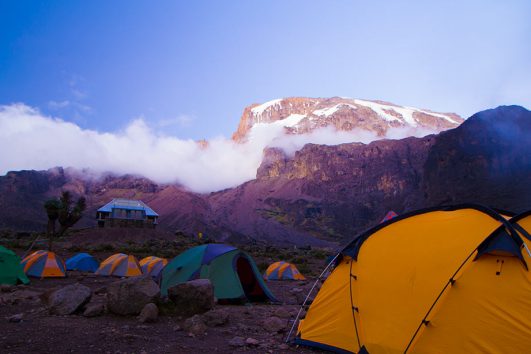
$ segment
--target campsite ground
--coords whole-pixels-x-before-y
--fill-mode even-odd
[[[286,353],[291,352],[306,353],[313,352],[306,348],[285,345],[284,341],[292,317],[297,313],[301,299],[314,282],[311,278],[304,282],[280,281],[268,282],[269,287],[282,304],[216,305],[216,309],[228,313],[228,322],[220,326],[209,327],[204,335],[193,335],[182,330],[184,318],[168,315],[160,315],[155,323],[141,323],[133,316],[117,316],[108,313],[97,317],[85,317],[81,315],[59,316],[49,315],[41,299],[42,294],[49,290],[78,282],[93,289],[93,301],[104,302],[106,285],[118,279],[73,272],[65,279],[31,279],[31,285],[12,287],[0,293],[0,352],[5,353],[153,353],[197,353],[201,352],[226,353],[244,352],[253,353]],[[252,254],[260,268],[273,261],[283,258],[300,262],[305,273],[315,277],[323,267],[326,251],[309,250],[279,249],[255,246],[246,250]],[[136,242],[114,243],[107,240],[103,247],[101,242],[85,246],[80,251],[90,250],[101,260],[117,251],[126,251],[123,247],[135,248],[143,253],[158,254],[160,242],[151,240],[152,247]],[[71,239],[57,243],[55,250],[59,255],[66,258],[78,251],[78,242],[73,247]],[[285,328],[278,333],[265,328],[264,320],[272,316],[278,317],[285,321]],[[256,339],[255,344],[241,345],[231,344],[235,337]],[[22,313],[21,322],[9,322],[9,317]],[[135,254],[140,258],[148,254]]]

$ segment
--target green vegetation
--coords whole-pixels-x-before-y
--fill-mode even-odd
[[[49,251],[52,251],[53,240],[56,236],[56,222],[59,222],[60,227],[58,235],[63,236],[67,229],[71,227],[81,219],[83,211],[86,209],[86,201],[84,197],[80,197],[74,205],[71,193],[67,191],[63,191],[61,197],[57,200],[56,198],[48,200],[43,204],[48,217],[48,224],[47,231],[49,243],[48,246]]]

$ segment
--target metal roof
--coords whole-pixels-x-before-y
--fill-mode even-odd
[[[136,200],[122,199],[116,198],[118,199],[114,199],[102,207],[97,210],[100,212],[107,212],[111,213],[114,208],[120,209],[131,210],[145,210],[146,216],[160,216],[156,212],[140,200]]]

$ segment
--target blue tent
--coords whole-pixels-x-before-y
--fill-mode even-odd
[[[92,256],[86,253],[78,253],[78,254],[70,258],[66,261],[66,266],[67,270],[75,270],[89,272],[95,272],[99,266],[99,262]]]

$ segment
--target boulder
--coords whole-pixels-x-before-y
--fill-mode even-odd
[[[10,316],[10,317],[7,318],[8,322],[16,323],[21,322],[23,318],[23,314],[21,313]]]
[[[142,323],[150,322],[154,322],[157,320],[159,311],[158,312],[158,307],[153,303],[149,303],[145,305],[137,319]]]
[[[274,333],[282,332],[285,328],[286,322],[277,317],[272,316],[274,317],[270,317],[263,321],[263,327],[266,331]]]
[[[208,327],[222,326],[229,322],[229,315],[227,311],[223,309],[215,309],[204,313],[203,317],[206,324]]]
[[[202,335],[206,333],[207,327],[203,320],[202,316],[200,315],[195,315],[185,320],[183,324],[183,329],[187,332],[195,336]]]
[[[245,340],[245,344],[253,346],[257,346],[259,343],[260,342],[256,339],[250,337]]]
[[[195,314],[200,314],[208,311],[214,307],[214,292],[213,287],[209,279],[197,279],[188,282],[182,283],[168,289],[168,296],[172,302],[176,305],[175,307],[176,313],[185,316],[191,316]]]
[[[157,284],[148,276],[140,276],[126,279],[112,283],[107,286],[107,307],[110,312],[121,315],[138,315],[147,304],[155,302],[160,294],[160,290]]]
[[[48,293],[46,297],[47,306],[51,315],[69,315],[74,313],[84,305],[89,302],[92,295],[91,289],[79,283],[76,283]]]
[[[16,286],[13,285],[3,284],[1,285],[0,286],[0,292],[4,293],[13,292],[16,290]]]
[[[84,310],[83,315],[86,317],[94,317],[99,316],[103,314],[105,310],[104,304],[102,303],[89,303],[85,308],[85,312]]]
[[[234,337],[228,342],[229,346],[234,347],[242,347],[246,346],[245,338],[239,336],[235,336],[237,337]]]
[[[274,316],[277,317],[285,319],[292,317],[292,314],[288,310],[283,307],[280,307],[274,311]]]

